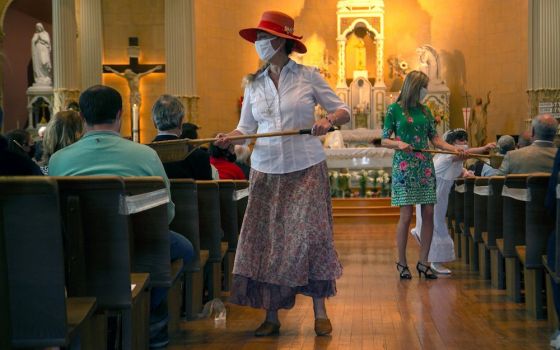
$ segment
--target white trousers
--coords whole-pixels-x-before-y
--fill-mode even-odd
[[[436,187],[437,202],[434,207],[434,230],[428,258],[428,261],[438,263],[454,261],[455,259],[454,243],[448,231],[446,219],[446,215],[450,190],[454,183],[454,180],[445,180],[441,178],[437,178]],[[421,228],[422,224],[421,209],[421,205],[416,205],[416,225],[411,232],[421,238]]]

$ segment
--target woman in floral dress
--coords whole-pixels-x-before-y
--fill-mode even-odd
[[[400,217],[397,229],[397,240],[398,256],[397,269],[401,279],[410,279],[412,276],[408,267],[406,256],[407,236],[415,204],[421,205],[422,218],[420,255],[416,268],[420,277],[423,273],[426,279],[436,279],[437,277],[430,268],[428,261],[429,252],[434,226],[433,218],[436,199],[436,186],[435,171],[431,154],[424,152],[414,151],[428,148],[430,142],[436,147],[447,151],[456,152],[463,156],[464,150],[446,143],[436,132],[434,119],[429,109],[421,103],[427,94],[427,88],[429,80],[427,75],[418,71],[412,71],[406,77],[400,94],[396,103],[391,104],[388,108],[385,119],[382,140],[382,145],[396,150],[393,158],[392,177],[392,205],[400,207]],[[395,139],[389,139],[394,133]]]

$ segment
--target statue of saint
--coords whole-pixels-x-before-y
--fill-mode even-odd
[[[491,90],[487,94],[487,99],[484,104],[483,101],[480,97],[476,99],[476,104],[473,109],[468,128],[469,140],[470,147],[478,147],[482,146],[486,143],[487,131],[487,109],[490,102],[490,98]]]
[[[366,70],[366,48],[365,43],[363,39],[359,37],[355,37],[357,38],[356,43],[354,46],[355,50],[355,70]]]
[[[434,48],[429,45],[424,45],[416,49],[418,55],[419,63],[418,70],[422,71],[428,76],[430,80],[430,84],[438,82],[441,80],[440,73],[440,67],[439,56],[437,52]]]
[[[138,110],[140,110],[141,102],[141,95],[139,89],[139,82],[142,77],[159,70],[163,67],[159,65],[149,70],[144,72],[138,73],[133,72],[131,69],[127,68],[121,73],[112,68],[108,66],[104,66],[105,70],[113,73],[127,80],[129,88],[130,100],[130,105],[131,107],[136,104],[138,106]]]
[[[50,55],[51,51],[51,46],[50,37],[41,23],[36,23],[36,30],[32,38],[31,43],[32,62],[34,75],[34,86],[52,86],[52,78],[51,80],[52,67]]]

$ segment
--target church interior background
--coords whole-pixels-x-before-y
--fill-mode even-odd
[[[279,4],[276,0],[241,1],[180,0],[0,0],[2,44],[1,95],[3,114],[2,127],[4,131],[39,123],[70,101],[77,100],[80,91],[95,82],[115,87],[123,96],[123,136],[132,138],[132,111],[127,80],[103,70],[103,66],[124,67],[135,57],[137,63],[152,67],[161,64],[163,68],[143,77],[138,88],[143,99],[138,111],[139,142],[149,143],[156,134],[150,115],[150,107],[159,95],[166,93],[180,96],[187,107],[188,119],[200,126],[200,137],[209,137],[218,132],[230,130],[237,125],[242,97],[242,76],[259,68],[259,61],[253,47],[238,37],[238,29],[254,24],[265,9],[281,10],[295,18],[296,28],[309,50],[307,54],[292,56],[298,62],[317,67],[340,97],[347,101],[353,112],[352,121],[341,131],[347,148],[368,146],[368,140],[379,137],[386,106],[396,100],[404,74],[413,69],[431,70],[430,93],[426,102],[437,117],[439,131],[464,126],[464,108],[474,105],[475,99],[492,91],[492,102],[488,107],[488,141],[501,134],[521,134],[538,101],[530,99],[527,93],[530,84],[528,31],[530,14],[528,2],[524,0],[475,0],[469,1],[413,0],[286,0]],[[27,89],[32,83],[30,40],[39,21],[52,36],[54,83],[51,97],[41,99],[30,97]],[[348,167],[348,157],[332,149],[330,168]],[[359,152],[351,157],[365,159],[354,166],[361,170],[369,155],[368,150],[362,157]],[[387,161],[376,164],[378,168],[390,167],[390,155],[381,156]],[[137,38],[137,43],[131,48],[129,38]]]

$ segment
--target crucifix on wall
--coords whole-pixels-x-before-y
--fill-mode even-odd
[[[165,64],[140,64],[138,61],[140,51],[139,48],[139,41],[137,37],[129,37],[129,45],[128,49],[129,61],[129,65],[103,65],[104,70],[110,73],[113,73],[127,80],[129,88],[129,97],[132,120],[132,133],[133,141],[139,142],[139,113],[142,101],[139,87],[141,78],[153,72],[165,72]]]

